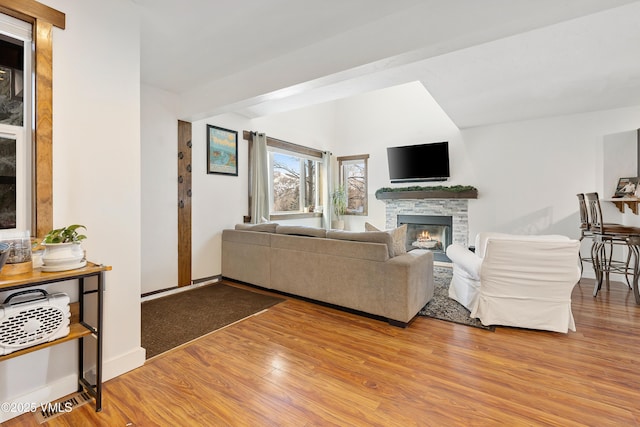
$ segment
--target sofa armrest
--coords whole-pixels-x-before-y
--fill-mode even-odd
[[[482,259],[474,253],[462,246],[455,243],[446,248],[446,253],[453,263],[455,267],[461,268],[463,270],[467,273],[469,277],[475,280],[480,280],[480,270],[482,263]]]
[[[385,296],[384,301],[385,317],[404,323],[409,322],[426,304],[433,297],[434,291],[433,268],[433,253],[425,250],[414,250],[390,259],[384,263],[384,276],[383,280]]]

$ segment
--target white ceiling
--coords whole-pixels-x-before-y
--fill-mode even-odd
[[[225,112],[235,112],[251,118],[338,99],[410,81],[420,80],[459,128],[546,116],[640,105],[640,0],[209,0],[132,0],[141,13],[141,83],[179,94],[181,119],[194,120]]]

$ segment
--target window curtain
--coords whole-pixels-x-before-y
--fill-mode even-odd
[[[268,163],[267,142],[266,134],[262,133],[255,133],[253,137],[251,162],[252,178],[250,185],[251,187],[251,222],[257,224],[269,218],[269,179],[268,175],[269,171]]]
[[[322,224],[325,229],[330,230],[331,226],[333,211],[331,200],[331,194],[333,193],[332,174],[332,168],[331,164],[332,160],[332,153],[327,151],[323,152],[323,181],[322,186],[323,190],[324,210],[322,217]]]

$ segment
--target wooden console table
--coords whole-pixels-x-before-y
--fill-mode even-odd
[[[30,287],[43,287],[50,284],[70,280],[78,280],[79,300],[78,320],[70,323],[70,333],[65,337],[16,351],[0,357],[0,362],[48,347],[73,340],[79,340],[78,347],[78,391],[85,389],[95,400],[96,413],[102,410],[102,383],[103,309],[103,293],[105,289],[104,271],[111,271],[111,266],[100,265],[88,262],[86,266],[78,269],[56,272],[43,272],[37,269],[27,273],[10,276],[0,276],[0,291],[7,291]],[[96,347],[96,373],[95,384],[91,384],[84,376],[84,338],[90,336],[95,339]],[[85,320],[85,296],[96,293],[97,295],[97,313],[94,327]],[[90,277],[97,277],[97,287],[93,289],[85,289],[85,279]]]

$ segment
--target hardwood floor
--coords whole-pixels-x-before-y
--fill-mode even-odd
[[[566,334],[498,327],[495,332],[419,317],[405,330],[374,320],[293,299],[280,303],[267,311],[202,338],[193,343],[150,360],[142,367],[105,383],[103,411],[95,414],[91,403],[46,423],[51,426],[187,426],[257,426],[272,425],[295,426],[469,426],[473,425],[640,426],[640,307],[635,304],[632,292],[619,282],[592,298],[592,281],[584,279],[573,291],[573,311],[578,331]],[[4,424],[11,427],[37,425],[34,416],[29,413]]]

